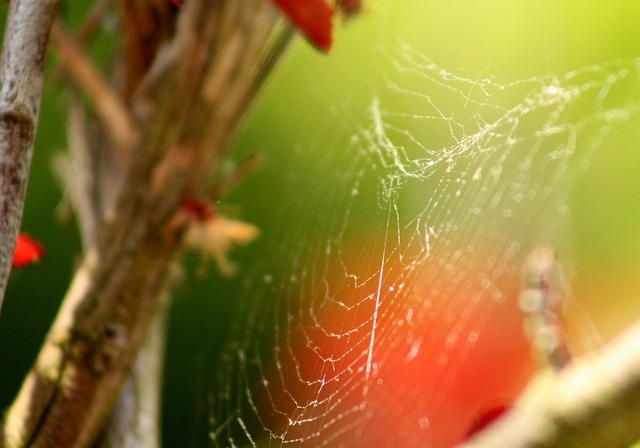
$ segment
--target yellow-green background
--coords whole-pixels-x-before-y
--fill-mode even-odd
[[[328,55],[320,54],[302,40],[296,42],[264,93],[236,144],[235,157],[258,151],[266,157],[264,166],[231,194],[224,204],[248,221],[260,224],[266,235],[277,220],[273,214],[283,190],[283,172],[292,168],[290,154],[318,144],[318,128],[347,134],[349,126],[365,123],[372,92],[385,90],[384,74],[391,73],[385,51],[404,41],[449,71],[465,69],[469,74],[492,73],[500,83],[552,73],[561,73],[608,60],[639,57],[640,3],[634,1],[490,0],[365,0],[362,16],[337,27],[334,49]],[[635,293],[639,291],[640,155],[636,126],[630,125],[614,132],[609,143],[593,157],[591,168],[582,175],[571,201],[571,241],[575,291],[608,337],[640,313]],[[0,406],[7,406],[33,357],[63,295],[80,253],[80,247],[73,224],[61,224],[55,216],[62,197],[51,173],[51,158],[65,146],[64,92],[49,84],[45,94],[24,219],[23,229],[41,240],[49,253],[41,264],[14,273],[9,285],[0,319]],[[209,390],[215,387],[217,358],[230,327],[230,317],[242,275],[222,280],[212,266],[204,278],[195,273],[201,261],[196,257],[188,257],[187,281],[178,289],[171,314],[165,385],[164,441],[166,446],[203,446],[206,440]],[[260,245],[234,252],[241,266],[249,266],[261,256]],[[105,61],[114,50],[114,44],[105,39],[95,46],[96,58]],[[69,4],[64,9],[71,22],[77,21],[78,13]],[[345,149],[328,145],[324,155]],[[418,91],[421,86],[404,86]]]

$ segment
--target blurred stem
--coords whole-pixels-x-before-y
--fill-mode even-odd
[[[146,335],[140,349],[132,366],[130,375],[125,379],[118,401],[113,410],[109,424],[106,429],[103,447],[114,448],[136,447],[155,448],[161,446],[161,430],[159,424],[161,416],[161,403],[163,370],[166,334],[166,324],[170,301],[170,291],[166,289],[160,292],[160,305],[152,318]]]
[[[640,436],[640,336],[640,323],[637,323],[599,351],[578,358],[557,374],[544,372],[534,379],[521,399],[515,404],[514,409],[460,448],[502,448],[525,447],[548,448],[554,447],[569,448],[607,448],[626,447]]]
[[[73,78],[92,101],[100,120],[104,125],[112,141],[112,145],[116,154],[116,159],[123,168],[126,158],[136,140],[136,133],[134,123],[123,100],[104,78],[93,63],[84,52],[79,42],[68,33],[59,19],[53,23],[51,35],[52,41],[58,49],[63,65],[68,72],[72,74]]]
[[[86,213],[95,213],[95,236],[84,241],[94,241],[75,276],[35,363],[25,380],[17,398],[7,412],[1,433],[5,447],[43,446],[80,447],[93,446],[101,434],[155,315],[163,312],[165,295],[171,286],[170,269],[181,248],[185,224],[182,202],[185,195],[204,197],[221,159],[264,80],[286,44],[288,39],[271,39],[278,16],[271,3],[263,0],[219,0],[189,0],[175,17],[166,12],[170,2],[153,0],[119,1],[120,14],[136,14],[135,18],[122,17],[126,46],[119,67],[124,67],[115,89],[136,127],[135,141],[125,144],[124,164],[92,165],[92,178],[101,194],[113,199]],[[107,161],[118,149],[93,132],[87,159]],[[147,28],[129,29],[157,17],[164,17],[157,33],[148,33]],[[93,85],[79,73],[68,70],[80,87]],[[104,114],[98,114],[99,129],[108,129]],[[143,51],[145,63],[126,60]],[[74,199],[79,206],[91,202],[92,198]],[[103,97],[88,93],[89,98],[99,102]],[[136,44],[136,38],[156,39]],[[92,193],[80,189],[78,195]],[[135,431],[144,429],[135,424]]]
[[[10,5],[0,65],[0,267],[0,310],[1,308],[22,217],[28,176],[30,167],[44,81],[44,65],[50,27],[57,13],[59,0],[13,0]]]

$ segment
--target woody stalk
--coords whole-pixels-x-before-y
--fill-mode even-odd
[[[210,182],[226,149],[263,82],[288,42],[288,30],[277,27],[278,12],[266,0],[221,1],[191,0],[184,3],[161,0],[96,1],[77,37],[71,34],[59,20],[53,26],[52,39],[62,65],[56,76],[72,80],[69,92],[69,154],[55,162],[78,217],[86,253],[39,354],[12,406],[8,409],[0,431],[0,445],[8,447],[37,446],[89,447],[104,435],[109,416],[152,322],[161,322],[172,281],[172,265],[191,226],[204,224],[183,207],[185,196],[206,203],[217,198]],[[113,81],[102,73],[82,49],[104,14],[114,8],[119,18],[122,49],[114,65]],[[256,235],[254,227],[227,220],[212,231],[220,240],[209,249],[224,263],[224,250],[235,241],[246,242]],[[21,27],[37,31],[42,56],[46,48],[46,32],[55,14],[56,2],[15,1],[12,8],[40,3],[49,7],[44,25],[36,19],[41,16],[22,17]],[[145,432],[141,427],[122,431]]]

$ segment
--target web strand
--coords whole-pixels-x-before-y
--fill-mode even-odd
[[[501,85],[484,73],[469,79],[444,69],[409,47],[402,45],[384,54],[392,60],[393,71],[387,75],[386,89],[372,96],[366,125],[355,125],[348,136],[325,136],[315,151],[308,147],[293,165],[299,174],[291,178],[279,209],[282,222],[263,229],[272,258],[257,262],[247,284],[241,321],[225,356],[230,365],[213,399],[217,409],[212,435],[213,446],[284,446],[307,447],[365,446],[443,446],[456,442],[484,406],[492,406],[490,375],[514,378],[507,393],[514,398],[536,366],[530,354],[517,304],[521,286],[521,269],[529,253],[542,242],[570,255],[566,231],[570,210],[569,193],[597,150],[607,145],[609,131],[632,119],[637,109],[639,81],[636,59],[602,64],[560,75],[545,75]],[[473,400],[457,390],[486,374],[485,395]],[[480,356],[487,356],[492,370],[473,370]],[[440,428],[452,424],[454,414],[457,421],[444,437]],[[497,366],[517,362],[520,370]]]

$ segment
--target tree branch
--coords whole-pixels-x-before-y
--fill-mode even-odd
[[[147,333],[131,369],[131,374],[125,379],[122,390],[110,419],[109,425],[106,430],[104,443],[100,446],[111,448],[142,447],[147,448],[161,447],[161,430],[159,426],[161,411],[161,404],[163,369],[166,334],[166,323],[170,298],[170,291],[166,290],[159,293],[162,295],[158,309],[152,319]]]
[[[27,377],[17,398],[8,411],[2,431],[6,447],[39,446],[83,447],[92,445],[101,432],[148,328],[151,318],[159,308],[163,291],[170,287],[167,279],[170,266],[181,246],[183,227],[175,224],[175,215],[182,212],[182,198],[187,194],[195,196],[207,191],[209,180],[253,99],[283,40],[269,39],[278,15],[269,2],[262,0],[222,1],[192,0],[185,4],[178,17],[175,37],[159,48],[154,61],[162,59],[161,69],[151,77],[145,72],[136,93],[128,104],[139,128],[139,136],[133,144],[131,161],[114,205],[104,212],[96,240],[75,277],[35,364]],[[154,62],[148,68],[150,73],[158,65]],[[113,176],[122,176],[122,172],[114,171]]]
[[[0,188],[0,309],[2,303],[23,211],[27,183],[37,125],[44,80],[44,66],[50,27],[59,7],[59,0],[13,0],[11,4],[5,32],[0,72]]]
[[[52,28],[51,37],[53,42],[58,48],[64,68],[82,88],[92,101],[100,118],[113,142],[116,158],[121,168],[126,167],[131,148],[135,143],[136,133],[134,124],[129,111],[122,99],[103,77],[93,63],[84,53],[80,45],[73,37],[69,35],[60,21],[55,21]]]
[[[537,377],[521,400],[515,404],[514,409],[460,448],[549,448],[553,447],[564,448],[607,448],[626,447],[640,436],[640,324],[639,322],[598,352],[592,353],[579,358],[555,376],[546,372]]]

